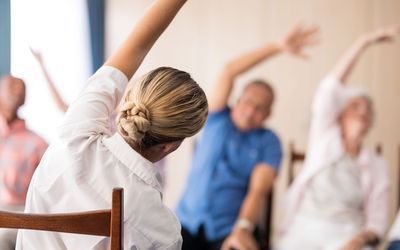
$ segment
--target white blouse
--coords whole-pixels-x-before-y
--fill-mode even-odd
[[[277,245],[276,249],[280,250],[289,249],[321,249],[325,250],[332,249],[339,249],[345,245],[353,236],[361,231],[364,224],[363,209],[364,193],[361,185],[360,170],[356,165],[356,161],[348,156],[345,156],[330,166],[323,168],[311,181],[305,193],[298,211],[295,218]]]
[[[330,166],[345,156],[346,154],[343,144],[338,117],[341,111],[341,105],[346,94],[346,87],[337,79],[333,76],[327,76],[320,84],[315,95],[312,108],[312,117],[307,155],[303,168],[289,189],[286,196],[283,208],[284,217],[280,229],[280,234],[283,235],[295,218],[306,192],[308,187],[315,176],[319,174],[323,169]],[[361,212],[364,218],[363,230],[371,230],[383,237],[387,229],[389,198],[389,183],[388,168],[385,160],[374,152],[366,148],[362,148],[361,152],[355,161],[356,166],[360,172],[361,187],[363,191],[363,204]]]
[[[45,213],[74,212],[99,209],[109,209],[111,205],[111,195],[113,187],[122,187],[124,191],[124,249],[181,249],[182,241],[180,225],[174,214],[163,204],[159,174],[152,164],[131,148],[118,133],[110,137],[109,120],[121,98],[128,83],[127,77],[117,69],[109,66],[103,66],[89,79],[87,87],[76,101],[70,106],[62,126],[60,127],[58,140],[49,147],[34,175],[30,185],[27,197],[25,212],[32,213]],[[105,237],[25,230],[19,230],[16,249],[108,249],[109,238]]]

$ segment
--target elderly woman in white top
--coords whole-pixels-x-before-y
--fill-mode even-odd
[[[158,0],[140,20],[133,31],[119,50],[90,78],[86,88],[76,101],[69,107],[57,141],[50,146],[32,180],[27,197],[26,212],[45,213],[68,212],[110,208],[112,187],[124,187],[124,249],[181,249],[182,241],[179,222],[173,213],[162,204],[160,178],[152,163],[157,161],[178,148],[184,138],[192,135],[199,131],[205,122],[208,110],[206,96],[198,84],[185,72],[166,67],[157,68],[141,78],[127,95],[117,119],[118,132],[111,136],[109,124],[112,114],[120,100],[127,84],[156,40],[167,27],[183,4],[185,0]],[[21,230],[18,235],[17,249],[108,249],[109,238],[103,237]]]
[[[399,33],[400,26],[393,26],[365,35],[356,41],[344,55],[332,72],[322,81],[316,93],[313,104],[311,129],[305,165],[288,192],[285,203],[284,219],[276,249],[283,250],[316,250],[361,249],[377,242],[384,235],[387,225],[389,181],[387,173],[387,166],[384,160],[373,151],[366,148],[363,144],[365,137],[373,122],[373,112],[372,101],[365,91],[359,88],[346,86],[348,76],[361,55],[369,46],[383,41],[390,40]]]
[[[395,221],[390,231],[389,236],[389,240],[390,244],[389,245],[388,250],[400,250],[400,210]]]

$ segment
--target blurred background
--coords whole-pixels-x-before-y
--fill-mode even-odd
[[[359,35],[385,25],[400,22],[400,1],[396,0],[204,0],[190,0],[150,53],[136,75],[140,75],[158,66],[172,66],[189,72],[209,94],[224,63],[240,54],[269,42],[276,41],[298,23],[315,24],[320,27],[320,44],[309,50],[310,59],[303,60],[284,55],[280,55],[239,78],[235,87],[234,102],[246,82],[255,78],[267,79],[274,85],[277,97],[272,116],[266,124],[278,133],[282,140],[286,156],[276,185],[275,208],[287,186],[289,144],[293,142],[298,150],[306,149],[312,96],[319,81],[325,76],[342,53]],[[21,111],[21,115],[27,122],[29,127],[50,142],[54,139],[58,124],[62,118],[51,97],[40,69],[29,50],[29,46],[40,52],[51,77],[65,102],[71,103],[84,86],[87,79],[118,46],[144,11],[153,2],[146,0],[86,0],[0,0],[0,75],[9,72],[24,79],[27,85],[27,99],[25,107]],[[362,58],[351,77],[350,82],[364,86],[369,90],[375,102],[376,116],[374,127],[368,137],[369,146],[381,145],[384,158],[388,161],[392,180],[391,219],[396,213],[399,200],[400,128],[400,40],[392,44],[374,46]],[[166,159],[164,202],[173,209],[184,186],[190,163],[194,138],[185,141],[181,148]],[[274,214],[275,224],[279,219],[279,209],[275,209]]]

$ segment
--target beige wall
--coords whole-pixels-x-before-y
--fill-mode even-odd
[[[371,29],[400,21],[400,1],[396,0],[190,0],[148,56],[140,70],[139,75],[160,65],[168,65],[188,71],[204,88],[209,93],[219,71],[226,61],[239,54],[280,37],[299,21],[318,24],[321,28],[321,44],[310,52],[311,60],[303,61],[284,54],[266,63],[262,64],[238,79],[235,91],[235,96],[246,81],[255,77],[267,78],[274,84],[278,97],[272,118],[268,121],[268,125],[275,129],[281,137],[286,148],[291,139],[302,149],[306,144],[310,102],[318,82],[329,70],[341,54],[357,36]],[[376,102],[377,120],[368,141],[371,146],[378,142],[382,143],[384,154],[390,165],[393,184],[397,187],[398,166],[397,154],[400,143],[400,38],[397,44],[383,45],[372,48],[363,57],[351,78],[352,82],[362,84],[368,88]],[[108,55],[115,49],[150,2],[146,0],[108,0],[107,5],[107,23],[106,50]],[[174,206],[185,184],[185,180],[189,165],[191,152],[191,140],[187,140],[179,150],[168,158],[165,201],[170,207]],[[287,160],[285,159],[278,186],[280,194],[284,190]],[[391,213],[393,216],[398,190],[393,189]]]

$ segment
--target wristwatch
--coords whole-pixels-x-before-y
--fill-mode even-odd
[[[235,226],[235,228],[243,229],[251,233],[253,233],[254,229],[255,229],[255,225],[250,221],[248,219],[240,218],[240,219],[236,221]]]

